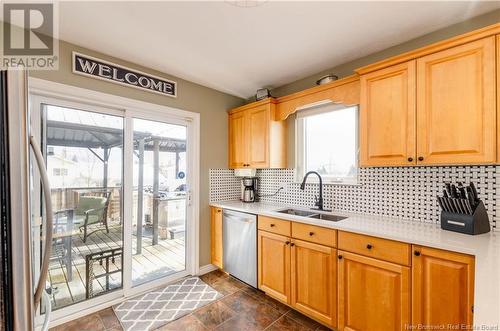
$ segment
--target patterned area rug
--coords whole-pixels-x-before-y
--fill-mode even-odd
[[[121,323],[124,330],[152,330],[157,328],[183,316],[198,308],[206,305],[222,297],[221,294],[202,281],[197,277],[190,277],[178,282],[131,299],[113,307],[116,314]]]

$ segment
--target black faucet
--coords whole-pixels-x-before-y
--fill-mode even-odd
[[[319,197],[315,203],[316,208],[311,208],[313,209],[317,209],[323,211],[331,211],[329,210],[325,210],[323,207],[323,187],[322,178],[320,174],[318,172],[314,171],[310,171],[305,174],[305,175],[301,184],[300,187],[301,190],[305,190],[305,186],[307,178],[310,174],[314,174],[318,176],[319,180]]]

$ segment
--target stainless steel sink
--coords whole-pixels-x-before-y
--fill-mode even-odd
[[[329,214],[301,210],[291,209],[286,209],[282,210],[278,210],[277,212],[291,215],[304,217],[318,219],[322,220],[329,221],[337,222],[347,218],[347,217]]]
[[[315,214],[308,217],[310,218],[314,218],[329,221],[337,222],[347,218],[347,217],[335,215],[327,214],[318,213],[320,214]]]
[[[283,209],[285,210],[280,210],[276,212],[292,215],[306,217],[312,217],[310,216],[314,215],[318,214],[313,212],[300,210],[292,209]]]

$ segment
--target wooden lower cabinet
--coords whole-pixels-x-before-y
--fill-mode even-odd
[[[211,263],[216,266],[222,269],[223,267],[223,252],[222,217],[222,209],[215,207],[211,207]]]
[[[473,325],[474,275],[474,260],[473,256],[361,235],[338,231],[338,248],[313,242],[318,229],[307,229],[311,240],[307,241],[294,237],[300,232],[292,223],[291,235],[283,235],[262,230],[258,230],[258,287],[269,295],[327,326],[346,331],[397,331],[415,329],[422,327],[437,329],[443,326]],[[276,229],[276,220],[264,220],[259,229]],[[280,233],[289,233],[290,226],[279,229]],[[325,240],[332,245],[336,241]],[[387,258],[396,256],[404,258]]]
[[[288,304],[290,303],[290,238],[280,235],[258,230],[258,288],[281,302]]]
[[[330,326],[336,327],[336,265],[336,249],[329,247],[300,240],[292,239],[291,246],[291,306],[303,313]]]
[[[431,327],[451,324],[456,325],[472,325],[473,321],[474,271],[474,257],[468,255],[430,248],[429,247],[413,246],[414,252],[412,262],[412,325],[422,325]]]
[[[338,251],[338,330],[367,331],[399,331],[407,329],[410,324],[410,269],[407,267],[343,251]]]

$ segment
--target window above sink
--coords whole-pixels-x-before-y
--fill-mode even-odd
[[[356,184],[358,176],[358,106],[347,107],[342,105],[330,103],[297,111],[296,119],[296,157],[297,179],[301,179],[309,171],[316,171],[321,174],[325,183],[337,183]]]

